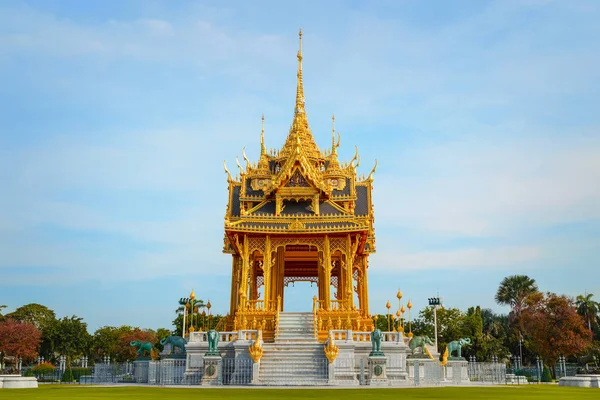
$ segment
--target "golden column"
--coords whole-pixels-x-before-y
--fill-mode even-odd
[[[238,277],[239,275],[238,270],[240,261],[240,257],[237,255],[233,255],[232,260],[232,273],[231,282],[230,305],[230,311],[229,315],[234,316],[237,309],[238,303],[239,281]]]
[[[263,271],[264,289],[264,309],[268,311],[271,307],[271,302],[272,298],[271,289],[272,284],[271,281],[271,254],[270,237],[268,234],[265,239],[265,252],[263,258],[263,263],[262,267]]]
[[[346,303],[349,310],[353,308],[354,303],[353,288],[353,273],[354,257],[355,247],[352,246],[351,237],[350,235],[347,235],[347,242],[346,277]]]
[[[324,241],[324,256],[323,254],[324,280],[325,287],[324,296],[325,310],[330,310],[330,299],[331,265],[331,260],[330,243],[328,235],[326,235]]]
[[[363,311],[363,317],[367,317],[369,314],[369,309],[368,286],[368,256],[362,256],[363,280],[362,284],[363,286],[363,297],[364,305],[360,305]]]

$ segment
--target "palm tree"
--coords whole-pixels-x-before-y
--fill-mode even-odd
[[[535,280],[525,275],[513,275],[504,278],[501,283],[495,296],[495,300],[498,304],[511,306],[511,312],[514,318],[518,318],[525,304],[527,297],[538,292],[538,288],[535,282]]]
[[[597,318],[600,307],[600,303],[597,302],[591,299],[593,296],[593,294],[586,294],[584,295],[579,295],[576,297],[577,313],[586,319],[588,324],[588,329],[592,332],[592,324],[594,324]]]

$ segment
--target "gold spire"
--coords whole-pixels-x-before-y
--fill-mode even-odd
[[[335,117],[336,116],[332,115],[332,154],[334,154],[336,153],[335,136]]]
[[[304,104],[303,79],[302,76],[302,31],[300,28],[299,35],[299,49],[297,55],[298,61],[297,84],[297,91],[296,98],[295,113],[305,113]]]
[[[321,159],[322,155],[314,140],[309,126],[305,109],[305,102],[303,86],[302,67],[302,62],[303,58],[302,51],[302,30],[299,31],[299,49],[297,54],[298,62],[296,102],[294,112],[294,117],[289,134],[283,147],[279,153],[277,158],[284,159],[298,153],[297,146],[299,145],[303,153],[310,159]]]
[[[262,116],[262,127],[260,139],[261,149],[261,156],[266,155],[267,153],[264,141],[264,119],[265,121],[264,114]]]

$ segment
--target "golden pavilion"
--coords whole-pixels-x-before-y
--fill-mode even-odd
[[[260,144],[260,159],[254,164],[244,154],[245,168],[238,164],[241,173],[234,178],[224,165],[227,176],[229,194],[224,226],[225,232],[223,253],[232,254],[232,269],[230,313],[223,323],[222,330],[262,329],[265,342],[277,338],[279,314],[283,311],[285,289],[291,282],[304,281],[317,283],[318,295],[313,298],[312,312],[314,316],[315,339],[325,340],[330,329],[352,329],[358,331],[371,331],[373,326],[368,307],[368,257],[375,252],[374,217],[371,193],[375,166],[368,176],[359,177],[356,172],[360,162],[357,148],[354,158],[348,162],[338,161],[339,134],[332,128],[331,148],[322,151],[316,144],[309,125],[305,108],[302,72],[302,31],[300,31],[300,45],[298,53],[297,89],[293,121],[283,147],[277,151],[267,151],[264,139],[264,116]]]

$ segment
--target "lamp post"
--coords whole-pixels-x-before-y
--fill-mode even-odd
[[[182,337],[185,338],[186,324],[187,309],[189,306],[189,298],[182,298],[179,300],[179,304],[183,307],[183,316],[182,333]]]
[[[441,304],[441,298],[437,297],[431,297],[433,298],[428,298],[429,305],[433,307],[434,319],[434,325],[435,347],[435,351],[437,354],[438,350],[438,340],[437,319],[437,309]]]
[[[522,349],[523,337],[520,331],[519,332],[519,353],[520,359],[522,362]]]

